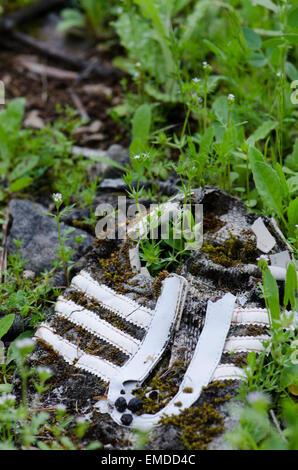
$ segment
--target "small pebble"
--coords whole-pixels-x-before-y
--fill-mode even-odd
[[[115,401],[115,407],[120,413],[124,412],[127,407],[127,403],[125,399],[126,398],[120,397]]]
[[[141,410],[143,406],[143,403],[141,399],[136,397],[137,398],[132,398],[129,402],[127,406],[129,410],[135,413],[136,412]]]
[[[123,425],[128,426],[130,425],[133,419],[133,417],[131,414],[127,413],[126,413],[121,416],[121,421]]]

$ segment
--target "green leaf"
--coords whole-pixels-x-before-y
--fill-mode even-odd
[[[264,159],[262,154],[254,147],[250,147],[249,152],[249,158],[253,174],[254,181],[258,192],[264,204],[269,210],[275,212],[279,216],[283,216],[282,203],[282,194],[280,186],[280,180],[277,173]]]
[[[288,266],[287,268],[285,284],[284,299],[283,301],[284,305],[285,309],[290,301],[292,311],[295,311],[296,303],[296,297],[298,285],[296,266],[294,262],[295,261],[291,261]]]
[[[268,58],[263,55],[265,54],[261,53],[253,52],[251,55],[251,57],[250,64],[255,67],[260,68],[265,66],[268,62]]]
[[[182,43],[189,40],[196,29],[198,25],[198,22],[203,18],[205,14],[207,9],[211,4],[210,0],[202,0],[204,1],[196,2],[192,11],[188,16],[185,23],[184,30],[182,37]]]
[[[21,190],[31,185],[32,182],[32,178],[30,177],[23,177],[18,179],[8,188],[10,192],[16,192]]]
[[[0,319],[0,339],[6,334],[12,325],[15,317],[15,314],[9,314]]]
[[[202,137],[200,141],[199,151],[198,158],[201,171],[203,171],[206,162],[209,154],[210,154],[210,149],[213,141],[214,135],[214,129],[215,128],[211,127],[207,129],[205,133]]]
[[[86,25],[86,20],[84,14],[77,9],[73,8],[65,8],[61,13],[62,20],[58,23],[57,27],[57,31],[59,32],[63,32],[74,28],[84,28]]]
[[[91,155],[87,158],[93,161],[109,164],[107,165],[114,167],[123,171],[125,171],[125,169],[121,164],[114,160],[108,157],[103,156],[99,155]]]
[[[279,7],[270,0],[254,0],[253,5],[259,5],[264,7],[275,12],[278,12]]]
[[[151,121],[151,106],[147,104],[142,104],[136,111],[133,117],[132,128],[132,132],[133,140],[130,149],[130,154],[136,154],[141,152],[145,152],[148,146],[148,142],[150,133]]]
[[[203,39],[203,41],[209,48],[214,54],[218,56],[225,61],[227,61],[227,57],[225,53],[216,45],[212,42],[206,39]]]
[[[259,126],[253,134],[247,139],[247,144],[252,145],[256,142],[267,137],[267,136],[272,130],[276,128],[277,124],[277,121],[273,121],[269,120],[270,121],[266,121]]]
[[[288,155],[285,160],[285,163],[287,167],[296,172],[298,172],[298,138],[296,138],[292,154]]]
[[[296,9],[291,10],[289,14],[288,15],[287,19],[288,25],[295,29],[298,29],[298,8],[294,8]]]
[[[137,138],[141,139],[146,142],[148,141],[150,132],[151,120],[151,106],[147,104],[142,104],[136,111],[133,117],[132,128],[132,133],[133,139]]]
[[[287,61],[285,65],[285,70],[288,77],[293,81],[296,81],[294,80],[298,79],[298,72],[296,68],[292,63]]]
[[[289,190],[287,182],[282,166],[278,163],[276,163],[275,166],[275,168],[280,180],[281,188],[283,196],[283,199],[285,199],[289,198]]]
[[[221,124],[226,125],[228,121],[228,102],[225,96],[219,96],[214,102],[212,106],[213,111],[214,110],[216,117]]]
[[[26,102],[24,98],[18,98],[9,102],[7,106],[6,110],[0,113],[0,128],[2,127],[9,135],[19,130],[24,115],[25,109],[25,102]]]
[[[14,168],[14,170],[10,173],[9,177],[9,181],[13,181],[19,178],[25,174],[26,173],[30,171],[35,167],[36,167],[39,162],[39,157],[35,155],[30,155],[32,156],[26,157]]]
[[[261,48],[262,44],[262,40],[260,36],[251,29],[247,27],[243,27],[242,29],[248,49],[252,51],[258,50]]]
[[[16,345],[16,342],[21,339],[26,338],[31,338],[33,334],[33,332],[29,330],[26,330],[26,331],[20,334],[15,340],[10,343],[7,353],[6,364],[7,365],[13,361],[19,362],[18,361],[20,358],[20,352]]]
[[[280,319],[280,311],[279,296],[279,292],[277,283],[275,279],[268,268],[266,268],[263,273],[263,279],[264,293],[269,309],[269,313],[271,318],[272,324]]]
[[[297,197],[291,201],[288,207],[287,212],[288,219],[290,227],[294,232],[294,230],[296,225],[298,225],[298,199]]]
[[[262,45],[263,48],[274,48],[285,44],[285,39],[283,38],[272,38],[274,39],[270,39],[263,42]]]

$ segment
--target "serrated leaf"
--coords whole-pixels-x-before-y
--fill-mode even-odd
[[[277,173],[264,159],[262,154],[254,147],[250,147],[249,152],[249,158],[253,174],[254,181],[258,192],[264,204],[270,211],[275,213],[280,216],[283,214],[282,207],[282,194],[280,186],[280,181]]]
[[[223,125],[227,124],[228,118],[228,102],[225,96],[219,96],[214,102],[212,106],[213,111],[214,110],[216,117],[220,123],[221,122]]]

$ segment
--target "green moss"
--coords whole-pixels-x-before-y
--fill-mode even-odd
[[[227,394],[222,397],[214,397],[211,402],[204,401],[201,406],[194,406],[181,411],[179,415],[167,416],[163,417],[160,421],[160,424],[169,425],[173,425],[179,428],[181,432],[181,437],[186,448],[190,450],[207,450],[209,444],[214,438],[214,437],[223,432],[224,426],[224,419],[216,409],[216,405],[228,401],[231,397],[231,395]],[[217,381],[208,385],[202,391],[211,391],[216,393],[216,390],[227,387],[231,382],[221,382]],[[176,406],[180,406],[179,402],[177,402]]]
[[[213,233],[217,231],[226,224],[222,221],[213,213],[209,213],[209,214],[204,215],[203,224],[205,234],[206,233]]]
[[[102,281],[107,285],[112,288],[117,292],[122,294],[127,292],[127,289],[123,285],[123,283],[127,283],[135,274],[131,269],[128,251],[131,245],[127,244],[122,246],[121,253],[119,249],[115,251],[107,258],[99,258],[98,262],[103,271],[103,277]]]
[[[202,407],[188,408],[180,412],[180,414],[169,417],[165,417],[161,419],[160,423],[166,425],[171,424],[180,428],[182,433],[181,436],[187,450],[207,450],[207,446],[213,439],[217,435],[223,431],[224,421],[222,417],[211,404],[203,403]]]
[[[179,387],[179,381],[181,382],[186,369],[186,367],[182,361],[176,361],[167,372],[166,374],[156,374],[148,384],[136,390],[135,395],[142,400],[143,404],[142,411],[136,414],[155,414],[167,405],[172,398],[177,394]],[[155,390],[159,392],[158,396],[152,398],[148,396],[149,392]]]
[[[230,238],[225,241],[223,245],[212,245],[205,242],[203,243],[202,250],[203,252],[208,253],[212,261],[223,266],[228,267],[235,266],[242,263],[252,263],[256,261],[257,252],[256,243],[254,239],[247,239],[243,241],[230,233]],[[242,233],[245,235],[245,232]]]

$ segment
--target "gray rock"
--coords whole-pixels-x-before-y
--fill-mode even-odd
[[[17,248],[13,241],[17,239],[23,240],[20,250],[21,257],[28,259],[24,267],[37,273],[53,268],[52,260],[58,259],[56,250],[59,246],[59,242],[56,223],[55,219],[45,214],[47,210],[44,206],[27,200],[13,199],[10,203],[9,208],[13,221],[8,240],[8,254],[16,253]],[[67,245],[72,247],[74,250],[73,260],[77,260],[90,248],[93,242],[93,237],[84,231],[76,228],[69,236],[69,240],[67,241]],[[61,222],[61,230],[62,234],[70,227]],[[76,241],[76,237],[82,237],[83,241],[79,244]]]

